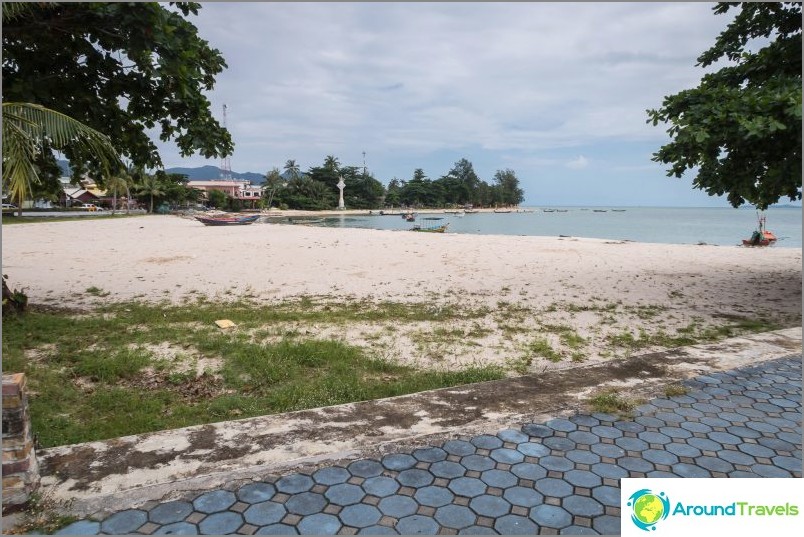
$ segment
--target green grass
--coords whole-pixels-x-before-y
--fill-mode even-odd
[[[590,406],[597,412],[625,415],[630,414],[639,403],[638,401],[631,399],[620,394],[614,389],[609,389],[597,394],[590,399]]]
[[[540,337],[531,341],[526,347],[526,354],[538,356],[553,362],[561,361],[562,355],[556,351],[546,339]]]
[[[689,389],[681,384],[675,383],[666,386],[664,392],[667,397],[673,397],[677,396],[686,395],[689,391]]]

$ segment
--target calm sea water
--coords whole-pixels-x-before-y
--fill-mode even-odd
[[[643,242],[683,244],[740,245],[743,238],[750,238],[752,232],[757,226],[757,213],[750,209],[712,208],[665,208],[611,207],[584,208],[574,207],[555,207],[556,212],[546,212],[540,208],[534,208],[532,212],[492,213],[476,213],[459,216],[447,214],[419,214],[415,223],[424,223],[423,218],[442,218],[429,223],[449,223],[448,233],[553,236],[559,235]],[[802,248],[802,208],[771,208],[765,212],[767,229],[773,232],[779,239],[774,247]],[[397,216],[353,216],[343,215],[324,219],[315,225],[331,227],[348,227],[389,230],[408,230],[414,225]]]

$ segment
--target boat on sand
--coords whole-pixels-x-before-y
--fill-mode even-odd
[[[224,216],[196,216],[195,218],[199,221],[208,226],[242,225],[246,225],[251,224],[259,220],[260,216],[261,215],[257,214],[256,215],[240,216],[222,215]]]

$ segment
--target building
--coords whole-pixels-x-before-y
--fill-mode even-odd
[[[203,192],[206,200],[208,198],[206,193],[212,190],[217,190],[223,192],[228,196],[243,202],[250,202],[253,209],[262,197],[263,187],[256,185],[252,185],[250,181],[244,180],[211,180],[209,181],[189,181],[186,186],[199,190]]]

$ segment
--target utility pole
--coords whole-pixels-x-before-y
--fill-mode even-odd
[[[231,181],[232,179],[231,165],[229,156],[223,156],[221,160],[221,167],[220,178],[223,180]],[[227,128],[227,105],[223,103],[223,127],[225,131]]]
[[[367,174],[366,163],[366,152],[364,151],[362,152],[363,158],[363,174],[364,178],[365,178]]]

